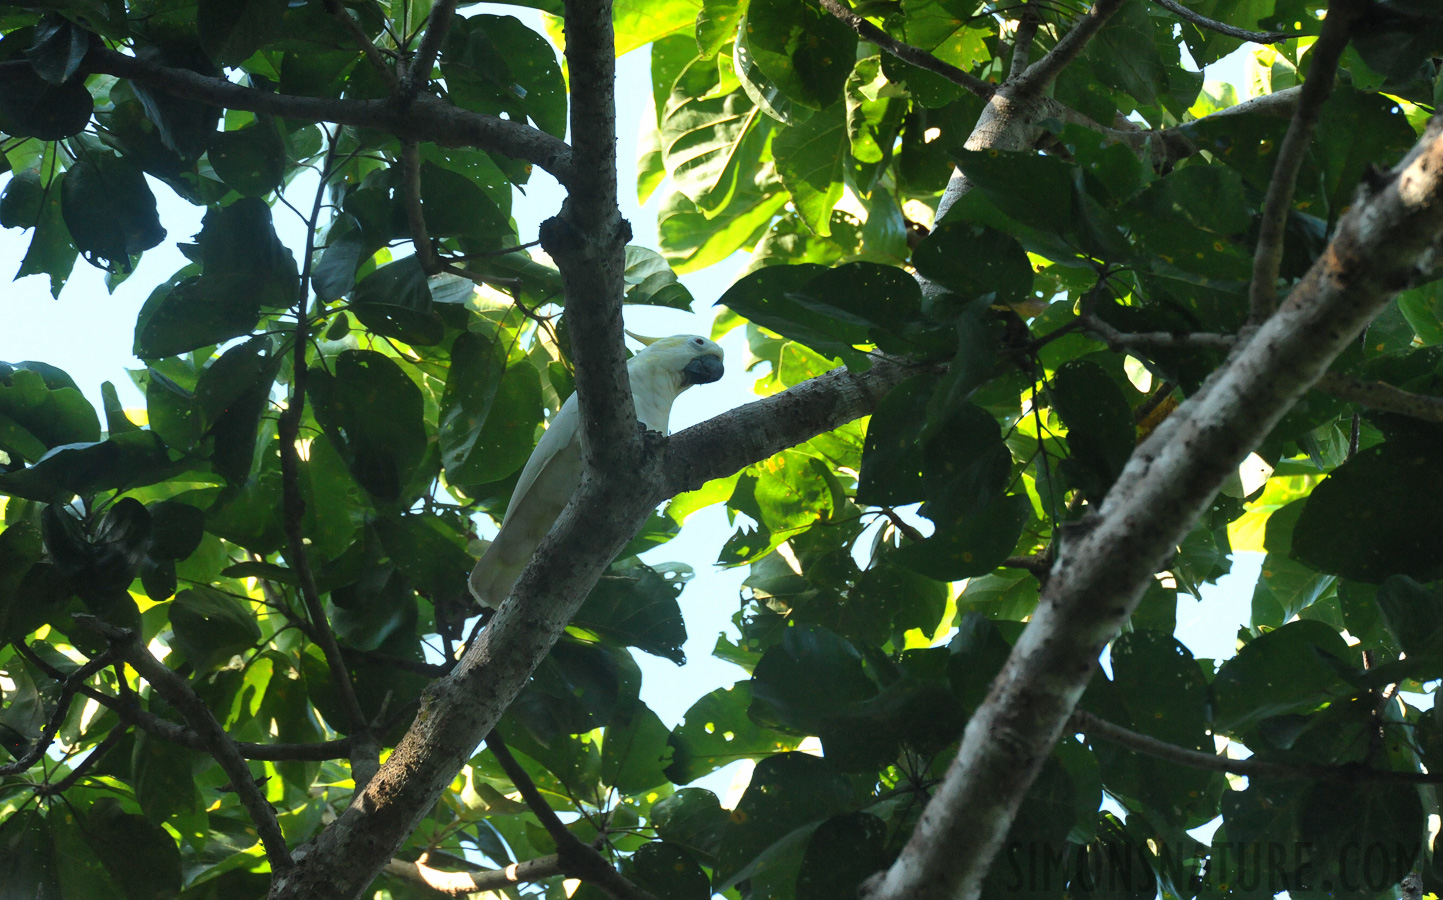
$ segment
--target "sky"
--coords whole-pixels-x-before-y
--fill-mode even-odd
[[[61,367],[73,377],[99,411],[101,382],[114,382],[125,407],[144,407],[143,399],[124,371],[142,364],[129,353],[135,318],[149,291],[187,262],[175,247],[199,231],[203,209],[190,206],[160,182],[151,181],[168,239],[143,257],[134,275],[108,295],[101,272],[79,259],[59,299],[51,299],[47,278],[31,276],[14,283],[0,282],[0,308],[8,324],[0,333],[0,361],[39,360]],[[695,513],[677,539],[648,553],[647,562],[674,560],[690,564],[697,573],[680,598],[690,638],[685,648],[688,662],[682,669],[665,660],[636,653],[644,675],[642,697],[669,727],[679,723],[690,704],[710,689],[747,678],[745,671],[710,655],[719,633],[736,634],[729,618],[737,611],[744,569],[720,569],[713,563],[732,528],[721,505]],[[1205,589],[1201,603],[1185,595],[1179,597],[1177,637],[1199,658],[1223,659],[1234,655],[1236,628],[1249,620],[1251,594],[1261,563],[1260,554],[1235,554],[1233,573]],[[656,194],[645,209],[636,204],[634,158],[643,115],[649,116],[649,59],[645,47],[618,59],[619,97],[618,124],[622,214],[632,222],[636,243],[656,247]],[[627,327],[642,334],[709,333],[714,302],[746,263],[746,254],[737,254],[722,263],[682,279],[697,300],[693,314],[643,307],[626,307]],[[670,423],[674,432],[756,398],[750,389],[754,377],[741,369],[746,347],[740,329],[722,342],[727,354],[727,375],[718,383],[694,388],[678,401]],[[564,194],[553,179],[538,168],[513,208],[522,241],[534,240],[539,224],[558,209]],[[0,280],[17,270],[29,241],[29,232],[0,228]],[[280,238],[289,248],[304,247],[304,226],[298,216],[277,204],[275,219]],[[1245,50],[1208,69],[1208,78],[1242,85]],[[316,176],[306,175],[291,185],[297,208],[309,208]],[[480,5],[466,11],[516,15],[532,25],[540,18],[532,11],[511,7]],[[724,770],[702,783],[722,795],[731,774]]]

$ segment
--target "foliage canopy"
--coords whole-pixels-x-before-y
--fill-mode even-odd
[[[861,31],[826,0],[617,0],[615,51],[649,51],[655,123],[636,162],[640,199],[658,194],[657,250],[625,247],[625,302],[688,309],[696,301],[676,279],[746,250],[751,264],[720,297],[714,338],[743,328],[760,395],[773,396],[838,368],[908,367],[875,410],[672,499],[617,557],[496,726],[494,745],[467,758],[371,887],[397,898],[434,896],[436,874],[536,863],[522,887],[472,875],[490,889],[564,897],[563,874],[583,879],[577,895],[811,899],[849,896],[897,857],[1040,598],[1063,535],[1086,526],[1150,430],[1217,370],[1245,325],[1271,181],[1324,25],[1314,0],[1170,4],[879,0],[860,5]],[[166,235],[154,188],[207,209],[183,268],[149,294],[132,336],[146,409],[125,411],[108,383],[98,412],[66,373],[41,361],[0,362],[0,746],[0,885],[20,896],[250,899],[346,809],[481,625],[466,591],[479,518],[498,518],[547,418],[576,388],[573,348],[598,337],[571,322],[565,255],[516,232],[512,205],[539,164],[576,192],[590,183],[562,141],[591,127],[572,110],[558,2],[539,0],[544,34],[513,15],[405,0],[49,0],[0,8],[0,225],[32,234],[17,276],[46,276],[57,298],[79,258],[119,284]],[[1388,893],[1412,869],[1439,890],[1427,825],[1439,801],[1415,774],[1443,767],[1443,718],[1408,698],[1443,677],[1443,442],[1438,439],[1443,296],[1428,272],[1410,282],[1254,450],[1271,477],[1226,485],[1157,572],[1023,802],[982,894],[1197,897],[1316,890],[1350,898]],[[1286,290],[1316,263],[1358,193],[1416,144],[1438,96],[1443,20],[1418,0],[1361,4],[1282,216],[1276,274]],[[640,699],[636,650],[682,663],[684,565],[643,563],[637,555],[672,539],[691,512],[722,502],[737,525],[717,562],[750,568],[729,637],[714,652],[741,669],[670,729]],[[1267,553],[1233,659],[1200,660],[1174,638],[1179,600],[1226,574],[1238,549]],[[1030,59],[1059,60],[1047,97],[1031,99],[1023,142],[999,146],[973,130]],[[1244,45],[1196,16],[1255,33],[1254,104],[1182,65],[1213,63]],[[757,763],[733,810],[693,782],[739,759]],[[1224,737],[1275,768],[1243,782],[1203,763]],[[311,217],[307,244],[286,247],[272,224],[281,195]],[[561,828],[620,867],[620,887],[579,863]],[[917,67],[877,44],[900,43],[946,65]],[[968,183],[933,220],[954,168]],[[1184,765],[1145,741],[1193,752]],[[258,785],[235,790],[239,758]],[[1189,832],[1222,816],[1211,843]]]

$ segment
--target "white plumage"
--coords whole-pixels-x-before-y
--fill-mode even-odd
[[[574,393],[562,406],[524,466],[496,539],[487,548],[468,579],[472,594],[486,607],[499,607],[534,552],[576,490],[582,470],[577,399]],[[696,335],[678,335],[657,339],[639,339],[648,345],[627,362],[637,417],[649,430],[667,433],[671,408],[676,397],[693,385],[715,382],[722,376],[723,349],[713,341]]]

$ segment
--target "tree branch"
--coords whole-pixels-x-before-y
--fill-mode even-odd
[[[134,631],[114,626],[92,616],[75,615],[76,621],[102,634],[113,650],[151,684],[153,690],[177,710],[204,745],[204,750],[214,758],[229,778],[241,802],[253,820],[273,872],[282,872],[294,864],[277,821],[275,811],[261,792],[245,760],[205,703],[191,689],[182,678],[149,652]]]
[[[1283,32],[1255,32],[1233,26],[1204,16],[1173,0],[1152,0],[1159,5],[1202,29],[1210,30],[1227,36],[1255,43],[1268,44],[1280,42],[1300,35]]]
[[[130,732],[128,727],[119,727],[113,729],[98,743],[92,749],[90,753],[63,778],[56,782],[47,782],[33,786],[35,792],[39,797],[57,796],[72,787],[96,764]]]
[[[602,479],[584,479],[577,493],[518,580],[510,596],[450,674],[426,689],[415,723],[373,779],[345,811],[272,886],[271,900],[326,900],[356,897],[427,812],[496,723],[567,625],[607,565],[663,499],[814,437],[870,412],[885,391],[920,369],[880,360],[867,372],[853,374],[840,369],[667,438],[646,435],[641,460],[634,469]]]
[[[423,91],[430,81],[431,73],[441,49],[442,43],[453,18],[457,5],[457,0],[438,0],[431,10],[426,30],[415,56],[411,63],[408,77],[403,87],[404,93],[404,100],[408,101]]]
[[[325,9],[349,32],[372,66],[382,77],[388,87],[394,89],[397,84],[396,72],[386,61],[371,39],[351,16],[340,0],[324,0]]]
[[[85,681],[118,659],[118,654],[112,651],[106,651],[97,655],[68,677],[62,678],[62,690],[56,702],[56,706],[33,746],[8,764],[0,765],[0,778],[26,771],[38,761],[49,748],[69,712],[70,703]]]
[[[1042,93],[1069,64],[1081,54],[1091,40],[1107,21],[1127,0],[1095,0],[1091,7],[1073,27],[1051,50],[1035,63],[1028,67],[1017,80],[1019,87],[1035,93]]]
[[[1435,119],[1409,156],[1345,214],[1330,245],[1278,311],[1210,379],[1139,446],[1094,516],[1063,534],[1057,560],[1036,611],[982,705],[968,723],[958,753],[897,861],[864,886],[869,900],[974,900],[1028,789],[1061,734],[1107,643],[1118,635],[1156,572],[1238,464],[1398,290],[1410,283],[1420,263],[1431,264],[1443,226],[1443,120]]]
[[[563,874],[590,882],[617,900],[657,900],[651,894],[639,888],[619,873],[596,849],[585,844],[567,829],[539,791],[527,772],[522,768],[498,734],[493,731],[486,739],[486,744],[521,795],[526,804],[537,817],[557,847]]]
[[[1443,774],[1406,771],[1378,770],[1359,765],[1329,766],[1278,763],[1255,758],[1237,759],[1175,745],[1104,720],[1086,711],[1076,710],[1069,720],[1068,729],[1082,731],[1088,735],[1167,762],[1192,768],[1247,776],[1283,779],[1315,779],[1320,781],[1353,783],[1360,782],[1418,785],[1427,784],[1443,784]]]
[[[293,358],[290,397],[277,425],[282,478],[283,528],[287,541],[287,561],[297,576],[300,591],[311,621],[311,636],[322,650],[352,739],[352,776],[357,785],[363,785],[378,766],[379,748],[371,737],[370,727],[356,697],[346,664],[330,627],[310,563],[303,531],[305,504],[300,490],[298,437],[305,404],[308,369],[309,321],[307,310],[315,234],[336,151],[336,143],[332,139],[317,188],[307,229],[296,307],[296,323],[293,340]]]
[[[897,40],[875,25],[846,7],[838,0],[819,0],[820,5],[829,13],[853,29],[861,39],[874,45],[906,63],[936,74],[984,99],[990,98],[996,90],[994,86],[959,68],[939,59],[929,52]]]
[[[449,896],[458,896],[487,891],[499,891],[518,884],[538,881],[564,874],[557,854],[553,854],[522,862],[498,870],[479,868],[473,871],[444,871],[427,866],[428,856],[424,855],[414,863],[394,858],[382,870],[389,876],[399,878]]]
[[[1079,317],[1080,328],[1094,334],[1116,352],[1125,352],[1130,349],[1160,349],[1183,348],[1230,349],[1237,343],[1236,335],[1210,332],[1122,332],[1095,315],[1084,315]]]
[[[641,444],[626,364],[622,307],[624,291],[625,247],[633,233],[619,210],[616,160],[615,47],[611,0],[565,0],[566,57],[571,85],[570,122],[575,174],[560,214],[543,223],[539,232],[543,248],[554,258],[561,274],[570,334],[578,336],[566,350],[574,360],[583,460],[587,473],[617,474],[634,466]]]
[[[1012,56],[1009,65],[1007,80],[1012,80],[1021,76],[1029,64],[1031,46],[1040,25],[1040,18],[1029,8],[1025,8],[1018,22],[1013,41]]]
[[[1316,387],[1341,399],[1374,409],[1408,416],[1425,421],[1443,423],[1443,398],[1409,392],[1383,382],[1367,381],[1336,373],[1328,372],[1320,378]]]
[[[1271,315],[1277,304],[1277,285],[1283,253],[1287,216],[1291,209],[1297,178],[1324,104],[1332,92],[1339,60],[1349,40],[1351,28],[1366,8],[1366,0],[1332,0],[1319,38],[1311,50],[1311,64],[1269,182],[1263,208],[1250,285],[1250,309],[1248,323],[1255,326]]]
[[[470,146],[498,152],[539,165],[566,186],[572,178],[572,151],[564,142],[523,123],[467,111],[434,97],[420,96],[403,108],[388,100],[358,100],[306,97],[262,91],[184,69],[162,66],[102,48],[93,48],[87,55],[82,69],[88,73],[108,74],[142,83],[176,97],[195,100],[232,109],[264,113],[300,121],[368,127],[446,146]]]

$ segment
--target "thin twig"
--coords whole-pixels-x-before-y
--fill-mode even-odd
[[[324,0],[325,9],[333,17],[349,32],[374,69],[379,72],[389,88],[395,88],[397,83],[396,75],[392,67],[386,61],[370,37],[350,15],[340,0]]]
[[[498,734],[493,731],[486,739],[486,744],[531,811],[539,820],[557,847],[557,854],[564,874],[590,882],[617,900],[656,900],[652,895],[638,887],[623,876],[594,848],[582,842],[566,828]]]
[[[1311,64],[1289,127],[1280,147],[1265,198],[1254,259],[1250,288],[1248,324],[1255,326],[1271,316],[1277,305],[1277,282],[1281,267],[1287,218],[1291,208],[1298,175],[1320,116],[1322,107],[1332,92],[1338,64],[1349,39],[1352,26],[1362,15],[1367,0],[1332,0],[1320,36],[1311,51]]]
[[[1094,314],[1079,316],[1080,328],[1093,333],[1113,351],[1120,352],[1132,349],[1160,349],[1183,348],[1230,349],[1236,342],[1236,335],[1208,332],[1143,332],[1129,333],[1121,331]]]
[[[1443,784],[1443,773],[1376,770],[1357,765],[1332,766],[1278,763],[1251,758],[1237,759],[1179,746],[1139,733],[1102,719],[1085,711],[1077,710],[1072,715],[1067,727],[1155,758],[1191,768],[1255,777],[1290,779],[1313,779],[1330,782],[1361,782],[1417,785],[1428,784]]]
[[[400,156],[402,181],[402,201],[417,259],[426,275],[433,275],[443,270],[443,265],[438,256],[426,226],[422,205],[421,193],[419,147],[416,141],[402,139]]]
[[[356,697],[349,673],[328,622],[306,548],[303,530],[305,503],[300,490],[298,437],[305,404],[307,373],[306,351],[309,341],[309,319],[306,313],[315,235],[322,204],[337,149],[337,142],[333,136],[315,196],[307,233],[297,300],[290,399],[278,425],[283,491],[283,528],[287,538],[287,557],[291,568],[296,574],[313,629],[312,635],[323,653],[353,740],[352,775],[359,786],[378,766],[377,754],[368,753],[374,743],[364,737],[370,733],[369,725]]]
[[[26,771],[40,759],[50,747],[69,712],[70,703],[85,681],[118,659],[118,653],[107,651],[97,655],[71,675],[62,679],[62,689],[55,706],[39,737],[31,748],[8,764],[0,765],[0,778]]]
[[[96,764],[129,733],[129,727],[115,727],[103,739],[92,748],[91,752],[62,779],[56,782],[46,782],[35,786],[34,790],[37,795],[45,797],[59,795],[73,786]]]
[[[927,539],[915,527],[908,523],[891,507],[880,507],[883,513],[897,530],[911,541],[921,542]]]
[[[938,75],[984,99],[992,97],[996,90],[994,86],[959,68],[941,60],[929,52],[897,40],[864,18],[841,4],[840,0],[819,0],[822,7],[832,15],[853,29],[861,38],[905,62]]]
[[[1200,28],[1246,41],[1262,44],[1271,44],[1301,36],[1297,34],[1285,32],[1257,32],[1244,29],[1206,17],[1173,0],[1152,0],[1159,5]]]
[[[113,650],[151,684],[153,690],[173,707],[200,738],[206,752],[212,756],[225,772],[254,823],[273,871],[291,868],[293,862],[277,821],[275,812],[258,787],[246,761],[205,703],[192,690],[183,678],[150,653],[133,630],[116,627],[93,616],[76,614],[75,622],[104,636]]]
[[[1330,372],[1324,374],[1317,383],[1316,387],[1341,399],[1374,409],[1408,416],[1425,421],[1443,423],[1443,398],[1409,392],[1383,382],[1361,380],[1350,376]]]

